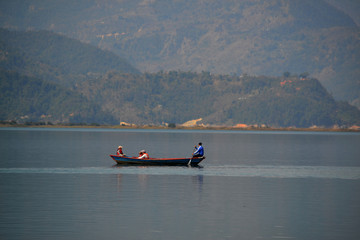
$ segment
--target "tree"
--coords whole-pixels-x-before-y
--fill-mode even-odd
[[[302,73],[298,76],[302,79],[304,79],[308,78],[310,74],[307,72],[303,72],[305,73]]]
[[[290,77],[291,73],[287,71],[283,73],[283,77],[287,78]]]

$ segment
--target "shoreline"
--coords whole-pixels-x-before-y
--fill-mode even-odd
[[[21,124],[0,124],[0,128],[14,127],[15,128],[82,128],[87,129],[85,128],[94,129],[148,129],[171,130],[219,130],[242,131],[287,131],[320,132],[360,132],[360,129],[342,128],[300,128],[288,127],[278,128],[268,127],[264,128],[258,127],[247,127],[243,128],[223,126],[194,126],[190,127],[178,126],[174,127],[160,126],[132,126],[110,125],[80,125],[72,124],[66,125],[64,124],[45,125],[35,124],[33,125]]]

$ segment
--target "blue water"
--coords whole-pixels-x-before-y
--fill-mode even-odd
[[[360,239],[359,223],[360,218],[360,133],[223,131],[74,129],[0,128],[0,239],[217,239]],[[152,157],[179,157],[190,156],[194,146],[199,140],[203,142],[206,158],[199,167],[116,166],[108,154],[114,154],[118,145],[122,145],[126,154],[135,156],[139,150],[145,149]]]

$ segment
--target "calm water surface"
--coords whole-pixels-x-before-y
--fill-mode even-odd
[[[1,128],[0,133],[0,239],[205,239],[360,239],[360,133],[271,132],[221,131],[72,129],[41,129]],[[117,167],[108,155],[115,153],[117,146],[122,145],[126,154],[135,156],[139,150],[145,149],[152,157],[177,157],[190,156],[194,145],[200,141],[204,143],[206,158],[199,168],[185,167]]]

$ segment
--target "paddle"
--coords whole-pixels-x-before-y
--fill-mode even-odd
[[[193,158],[193,153],[192,156],[189,161],[188,164],[189,165],[191,165],[191,162]],[[195,145],[193,152],[195,152],[196,148],[196,147]]]

